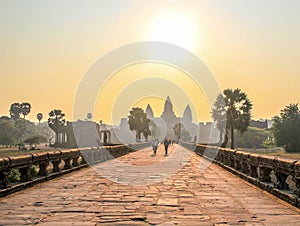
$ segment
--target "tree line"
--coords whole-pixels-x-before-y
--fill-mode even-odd
[[[27,101],[22,103],[15,103],[11,104],[9,111],[10,117],[4,116],[0,117],[0,144],[7,147],[11,147],[17,145],[20,150],[25,149],[24,145],[27,144],[32,148],[34,148],[33,145],[47,142],[51,143],[53,139],[53,131],[49,128],[48,123],[44,123],[40,124],[43,117],[42,113],[37,113],[37,120],[39,121],[39,126],[37,126],[32,122],[31,122],[25,118],[31,111],[31,105]]]
[[[212,117],[216,124],[217,128],[220,132],[220,140],[219,142],[221,147],[226,147],[230,138],[230,148],[234,149],[235,145],[235,138],[234,131],[236,131],[243,135],[247,130],[250,124],[252,105],[246,94],[239,89],[226,89],[217,96],[211,113]],[[273,119],[274,122],[270,131],[271,138],[269,138],[269,142],[265,142],[266,146],[273,142],[275,145],[283,147],[288,152],[300,152],[300,112],[298,104],[290,104],[280,111],[279,116],[274,116]]]
[[[57,142],[58,138],[58,134],[64,130],[66,125],[65,115],[62,110],[55,109],[49,112],[47,122],[40,124],[44,114],[38,113],[36,117],[39,122],[39,127],[25,118],[31,112],[31,105],[27,102],[21,103],[13,103],[10,107],[9,111],[10,117],[4,116],[0,117],[0,145],[9,146],[18,145],[20,150],[25,143],[32,145],[47,141],[51,143],[55,134]],[[242,135],[247,131],[248,134],[255,133],[259,134],[258,140],[265,135],[250,128],[251,133],[249,133],[248,128],[250,124],[251,118],[252,103],[244,92],[239,89],[226,89],[216,97],[212,110],[211,115],[220,133],[219,143],[221,147],[226,147],[230,142],[230,148],[235,148],[235,131]],[[268,138],[270,142],[278,146],[284,147],[287,152],[300,152],[300,112],[298,104],[290,104],[282,109],[279,115],[272,118],[274,122],[270,132],[272,139]],[[137,107],[130,110],[128,117],[129,129],[136,132],[136,140],[140,142],[142,133],[146,140],[151,135],[156,138],[160,132],[158,127],[154,122],[147,118],[146,114],[142,108]],[[172,128],[177,139],[181,139],[189,142],[191,138],[189,132],[185,130],[182,124],[178,123]],[[91,120],[92,116],[88,114],[86,119]]]

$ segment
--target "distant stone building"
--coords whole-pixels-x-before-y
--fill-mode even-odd
[[[161,115],[161,117],[168,126],[175,125],[176,123],[180,123],[180,118],[176,117],[176,116],[173,109],[173,105],[169,96],[168,96],[165,102],[163,111]]]
[[[95,122],[87,120],[79,120],[75,122],[68,122],[64,130],[63,136],[63,143],[59,146],[68,147],[93,147],[101,145],[105,142],[116,144],[121,144],[119,143],[127,144],[136,142],[134,132],[130,130],[127,118],[122,118],[119,126],[113,126],[102,124],[101,125]],[[182,117],[176,116],[171,99],[167,97],[160,117],[155,117],[150,104],[147,105],[145,112],[147,116],[155,125],[159,131],[154,137],[162,140],[166,138],[176,140],[173,127],[178,123],[181,123],[182,127],[189,133],[191,142],[204,143],[218,142],[219,137],[219,133],[213,122],[203,123],[198,123],[200,124],[193,123],[192,111],[189,105],[186,106]]]
[[[250,122],[250,126],[253,127],[263,129],[268,129],[268,121],[266,120],[251,120]]]
[[[146,113],[148,118],[152,120],[160,129],[161,133],[158,137],[159,139],[163,139],[166,137],[170,139],[176,139],[173,128],[177,123],[181,123],[184,129],[189,132],[191,139],[190,141],[206,143],[210,141],[217,142],[219,134],[215,127],[213,123],[202,124],[196,125],[198,124],[193,123],[192,111],[189,105],[187,105],[184,111],[182,118],[176,116],[174,111],[172,102],[169,96],[166,99],[162,113],[160,117],[154,117],[153,111],[149,103],[146,108]],[[211,135],[215,135],[215,139],[211,139]]]

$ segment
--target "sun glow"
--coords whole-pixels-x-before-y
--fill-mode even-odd
[[[159,41],[172,43],[188,49],[192,49],[196,43],[196,27],[193,19],[191,16],[179,13],[174,13],[170,14],[165,14],[157,18],[153,23],[150,29],[150,41]]]

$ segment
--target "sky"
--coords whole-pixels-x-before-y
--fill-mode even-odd
[[[119,47],[137,42],[152,41],[168,42],[186,49],[199,58],[209,69],[220,90],[231,88],[239,88],[248,95],[253,104],[252,114],[253,119],[270,118],[278,114],[287,104],[300,102],[299,88],[300,80],[300,13],[300,0],[234,0],[180,1],[114,0],[110,1],[98,0],[0,0],[0,115],[8,115],[10,106],[14,102],[29,102],[33,107],[27,119],[35,121],[37,112],[43,113],[45,121],[51,109],[62,109],[68,120],[84,119],[86,113],[92,112],[96,121],[102,120],[107,123],[117,123],[120,117],[126,117],[132,105],[145,108],[149,101],[156,116],[160,116],[165,98],[169,95],[178,115],[182,115],[187,104],[191,105],[194,121],[210,121],[210,104],[207,98],[207,84],[196,84],[192,76],[174,65],[170,65],[163,62],[145,62],[122,66],[116,71],[109,75],[98,74],[100,84],[101,76],[108,76],[106,80],[99,85],[95,97],[86,96],[86,102],[90,98],[94,100],[92,109],[81,108],[82,113],[74,112],[74,106],[79,88],[86,75],[99,59]]]

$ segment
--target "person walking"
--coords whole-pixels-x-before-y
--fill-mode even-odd
[[[168,154],[168,147],[170,143],[167,138],[166,138],[164,142],[165,150],[165,156],[169,155]]]
[[[156,139],[152,141],[152,145],[154,153],[152,154],[155,156],[156,156],[156,152],[158,147],[159,142],[158,139]]]

